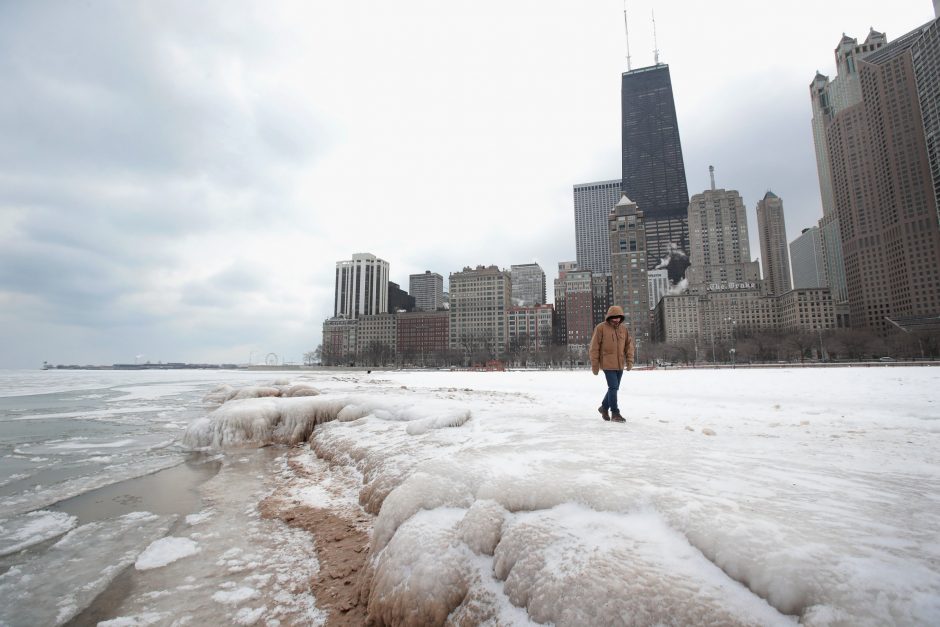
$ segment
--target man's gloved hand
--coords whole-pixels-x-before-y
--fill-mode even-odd
[[[633,364],[632,362],[627,362],[626,366],[626,370],[628,371],[632,370]]]
[[[598,375],[599,371],[599,367],[595,366],[592,366],[592,372],[594,375]]]

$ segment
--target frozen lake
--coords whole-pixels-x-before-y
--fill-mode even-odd
[[[940,624],[940,484],[937,368],[877,368],[635,371],[625,375],[620,398],[626,425],[604,423],[596,412],[604,382],[587,371],[484,373],[452,372],[303,372],[279,383],[309,384],[321,395],[256,398],[275,377],[258,372],[0,373],[1,429],[0,624],[61,624],[76,616],[86,624],[321,623],[342,613],[315,592],[332,557],[317,554],[316,524],[290,526],[259,514],[262,500],[283,520],[324,512],[365,534],[366,563],[349,585],[360,586],[361,611],[380,623],[553,623],[561,625],[678,623],[859,625]],[[231,385],[215,398],[243,393],[215,409],[200,400],[221,383]],[[311,434],[314,447],[283,448]]]

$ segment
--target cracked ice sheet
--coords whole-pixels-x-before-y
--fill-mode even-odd
[[[653,516],[662,524],[631,527],[634,541],[660,547],[669,558],[654,562],[631,557],[632,575],[606,567],[582,568],[574,550],[555,555],[556,542],[535,533],[520,552],[551,561],[556,578],[595,578],[595,588],[616,596],[634,579],[669,582],[678,575],[682,586],[699,591],[741,624],[754,621],[737,594],[746,587],[759,605],[766,600],[780,616],[798,617],[807,624],[940,623],[940,547],[934,531],[940,527],[940,425],[933,399],[940,377],[934,368],[633,371],[626,374],[621,387],[621,405],[627,425],[604,423],[596,413],[604,383],[586,372],[512,372],[508,373],[394,372],[339,377],[344,392],[367,393],[394,405],[409,401],[420,407],[444,402],[454,409],[470,409],[473,418],[462,426],[408,435],[406,425],[368,417],[352,422],[323,424],[314,436],[317,449],[359,467],[366,482],[362,499],[385,498],[375,525],[374,548],[379,553],[423,510],[469,511],[474,503],[491,499],[505,514],[493,532],[498,557],[520,511],[543,517],[568,503],[580,505],[579,528],[588,535],[600,520],[617,519],[616,529],[638,516]],[[574,625],[573,616],[598,619],[589,596],[572,600],[565,611],[538,609],[530,597],[509,596],[543,620]],[[435,545],[419,545],[397,552],[386,568],[407,572],[409,562]],[[633,616],[646,615],[641,599],[628,597],[622,610]],[[700,601],[693,595],[669,600],[682,612]],[[684,571],[669,560],[682,553],[697,565]],[[371,591],[377,606],[394,594],[377,586]],[[319,378],[314,384],[329,394],[329,381]],[[454,523],[443,517],[440,533]]]
[[[187,540],[187,548],[195,554],[162,565],[133,573],[136,592],[122,601],[112,612],[112,625],[145,624],[155,616],[161,624],[245,624],[323,624],[326,615],[317,608],[309,587],[310,580],[319,570],[312,539],[306,532],[290,528],[279,521],[261,518],[256,506],[270,491],[274,475],[267,472],[284,464],[274,456],[285,454],[271,449],[236,451],[225,456],[219,473],[199,488],[206,506],[200,513],[189,515],[173,535],[176,541]]]
[[[11,568],[0,576],[0,625],[61,625],[77,615],[125,569],[150,542],[166,533],[173,521],[173,517],[156,515],[148,512],[135,512],[113,519],[90,523],[71,530],[43,554]]]

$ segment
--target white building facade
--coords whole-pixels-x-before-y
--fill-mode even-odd
[[[372,315],[388,312],[388,303],[389,263],[369,253],[356,253],[351,260],[337,261],[336,266],[334,317],[344,317],[350,319],[355,319],[362,315]]]

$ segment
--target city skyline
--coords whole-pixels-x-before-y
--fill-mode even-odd
[[[351,3],[286,3],[272,9],[248,1],[240,6],[168,4],[158,12],[145,5],[61,6],[9,3],[0,8],[0,46],[11,63],[0,69],[0,84],[10,96],[0,110],[6,142],[0,150],[0,280],[2,367],[35,367],[43,361],[108,363],[150,360],[245,362],[250,354],[274,352],[294,362],[319,343],[320,323],[332,311],[335,261],[363,249],[391,262],[390,280],[406,286],[408,275],[430,269],[445,275],[468,264],[540,263],[546,269],[575,256],[571,194],[573,184],[620,178],[620,76],[626,69],[621,2],[573,5],[555,1],[513,6],[483,2],[455,10],[420,1],[388,7]],[[787,200],[787,241],[818,221],[821,211],[806,91],[816,72],[835,75],[832,52],[842,33],[863,39],[871,26],[893,40],[934,17],[930,1],[920,0],[896,8],[874,2],[792,3],[772,14],[779,41],[767,43],[766,10],[746,3],[716,2],[706,6],[656,5],[660,59],[670,67],[690,195],[708,188],[707,165],[714,164],[719,187],[740,190],[753,225],[756,200],[770,188]],[[653,64],[649,3],[629,3],[633,69]],[[736,36],[702,47],[700,34],[729,26]],[[786,44],[788,32],[800,32],[798,49]]]

